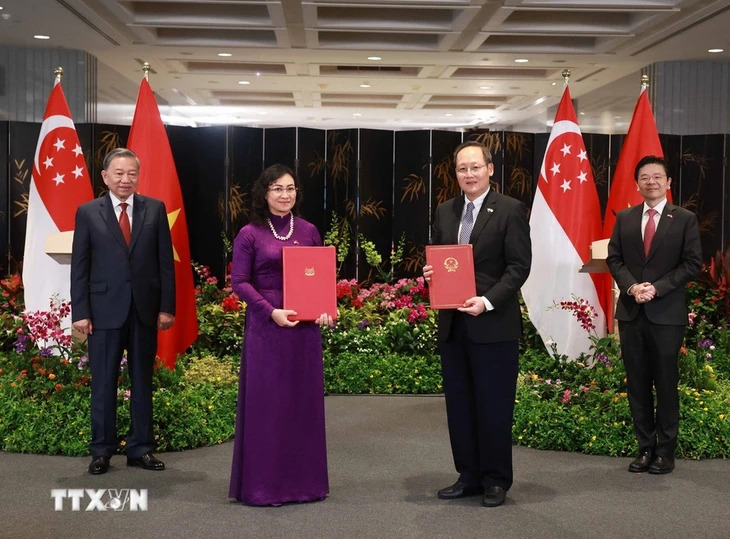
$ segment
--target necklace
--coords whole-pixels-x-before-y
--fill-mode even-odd
[[[271,222],[270,218],[267,218],[267,222],[270,229],[274,237],[278,240],[282,241],[286,241],[290,239],[293,233],[294,225],[294,218],[293,213],[290,216],[290,229],[287,235],[283,236],[279,235]]]

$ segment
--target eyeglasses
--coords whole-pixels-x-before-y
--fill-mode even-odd
[[[294,196],[298,192],[298,188],[291,186],[285,188],[283,187],[278,186],[274,187],[270,187],[268,190],[278,197],[286,193],[287,195]]]
[[[463,166],[456,168],[457,175],[464,176],[469,173],[478,174],[481,170],[487,166],[486,164],[482,165]]]
[[[647,182],[652,179],[657,182],[661,182],[661,181],[666,179],[667,178],[666,174],[655,174],[653,175],[643,175],[639,176],[638,180],[642,182]]]

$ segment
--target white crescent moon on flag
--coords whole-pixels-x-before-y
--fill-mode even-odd
[[[64,127],[75,129],[73,121],[70,117],[59,115],[55,115],[47,118],[43,121],[38,140],[41,142],[36,146],[36,150],[34,160],[34,170],[40,171],[38,159],[40,150],[43,145],[43,142],[46,136],[51,132],[56,129]]]
[[[562,120],[553,125],[551,132],[551,134],[546,147],[546,156],[548,150],[554,139],[566,133],[577,133],[580,137],[581,133],[579,127],[574,121]],[[543,159],[539,176],[547,181],[547,177],[545,171],[545,159]]]

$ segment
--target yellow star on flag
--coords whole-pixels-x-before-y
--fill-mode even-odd
[[[180,212],[180,208],[167,214],[169,227],[171,231],[177,219]],[[174,260],[178,262],[182,262],[181,261],[173,243],[173,250]]]

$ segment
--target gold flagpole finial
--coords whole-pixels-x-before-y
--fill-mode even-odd
[[[144,77],[148,82],[149,80],[149,73],[151,69],[151,67],[149,63],[148,62],[144,62],[142,68],[144,73]]]
[[[562,72],[562,76],[566,85],[569,83],[569,79],[571,74],[571,71],[568,69],[564,69]]]
[[[642,90],[644,90],[648,88],[649,84],[649,76],[645,74],[644,73],[641,77],[641,86]]]
[[[60,67],[57,67],[54,73],[55,73],[56,77],[56,83],[58,83],[60,82],[63,75],[63,68],[59,66]]]

